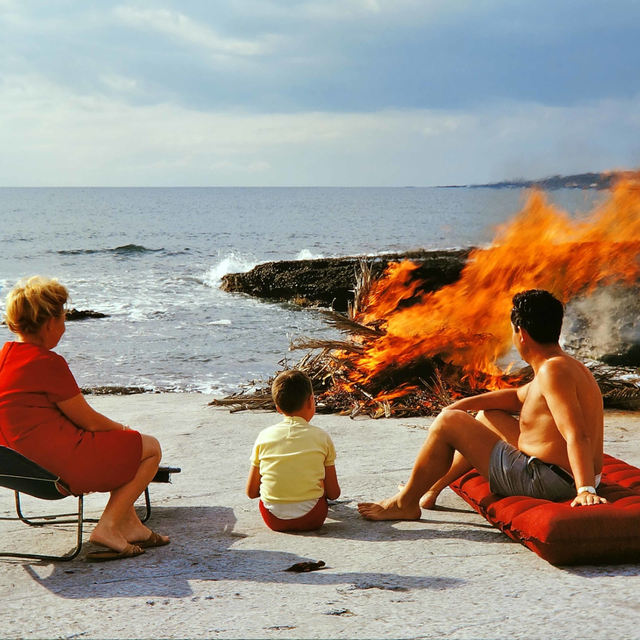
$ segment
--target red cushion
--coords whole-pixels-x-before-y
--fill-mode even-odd
[[[640,469],[605,454],[602,482],[597,492],[612,503],[588,507],[570,507],[571,500],[561,503],[519,496],[503,497],[490,493],[488,482],[473,469],[451,485],[452,489],[490,522],[511,538],[519,542],[552,564],[565,565],[596,564],[615,564],[640,562]]]

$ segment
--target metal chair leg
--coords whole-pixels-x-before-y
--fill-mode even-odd
[[[78,496],[77,523],[76,546],[69,553],[62,555],[28,554],[9,552],[0,552],[0,557],[8,557],[29,559],[44,560],[70,561],[80,553],[82,547],[83,529],[83,495]],[[18,519],[32,526],[39,526],[52,523],[32,523],[21,514],[19,500],[19,492],[16,491],[16,504],[19,516]],[[76,522],[76,520],[68,520],[63,522],[71,523]],[[43,518],[51,519],[53,516],[43,516]],[[72,514],[63,514],[63,516],[74,515]]]
[[[35,527],[44,526],[50,524],[72,524],[76,522],[77,512],[27,517],[22,513],[20,498],[20,492],[15,491],[15,496],[16,512],[19,520],[28,525]],[[90,522],[94,523],[98,521],[97,519],[87,519],[89,518],[83,520],[83,522]],[[70,518],[73,517],[73,519],[62,520],[59,518]]]
[[[0,517],[0,520],[18,520],[30,526],[39,527],[51,524],[60,524],[77,523],[77,536],[75,548],[66,554],[60,556],[37,554],[26,554],[6,552],[0,552],[0,557],[9,557],[42,560],[51,560],[68,561],[76,557],[80,552],[82,547],[83,527],[84,522],[97,523],[98,519],[84,518],[83,496],[78,496],[78,508],[76,513],[68,513],[26,517],[23,513],[20,498],[20,492],[15,490],[15,502],[17,517],[10,518]],[[151,504],[148,486],[144,492],[144,512],[141,518],[141,522],[146,523],[151,515]],[[170,474],[180,472],[179,468],[164,467],[159,470],[158,479],[153,480],[157,482],[169,482]],[[73,517],[75,519],[60,519]]]
[[[150,518],[151,512],[151,505],[149,491],[148,487],[144,491],[145,501],[145,515],[141,518],[141,522],[144,523]]]

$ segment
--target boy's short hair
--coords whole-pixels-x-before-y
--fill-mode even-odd
[[[277,407],[286,415],[297,411],[303,408],[308,399],[313,393],[313,388],[312,383],[307,374],[300,370],[295,369],[282,372],[277,376],[272,385],[272,398]]]
[[[55,279],[34,276],[28,279],[20,281],[9,293],[6,298],[6,322],[8,327],[13,333],[25,335],[36,334],[47,321],[52,318],[58,319],[65,314],[65,306],[69,297],[68,290]]]
[[[513,307],[511,311],[511,322],[516,329],[524,328],[533,340],[542,344],[557,343],[560,336],[564,312],[564,307],[560,301],[547,291],[538,289],[533,289],[516,294],[513,298]]]

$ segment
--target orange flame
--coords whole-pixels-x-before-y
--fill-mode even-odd
[[[511,344],[510,308],[513,294],[536,287],[549,290],[565,303],[577,296],[591,294],[597,287],[618,283],[634,285],[640,276],[640,173],[626,172],[607,200],[585,218],[577,220],[547,202],[542,192],[533,192],[524,208],[513,220],[499,228],[491,247],[473,251],[458,281],[433,293],[417,293],[421,284],[411,277],[417,266],[409,261],[391,265],[383,278],[372,288],[366,309],[355,319],[363,324],[382,323],[386,331],[385,335],[365,343],[365,351],[351,362],[356,365],[348,376],[353,383],[362,383],[391,366],[407,365],[420,358],[438,356],[463,368],[468,384],[496,388],[506,385],[496,361],[508,352]],[[413,298],[410,304],[401,304]]]

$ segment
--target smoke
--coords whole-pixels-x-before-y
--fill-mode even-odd
[[[567,306],[565,325],[564,348],[578,357],[601,361],[613,365],[640,366],[640,292],[637,287],[629,288],[612,286],[598,289],[591,297],[574,299]]]

